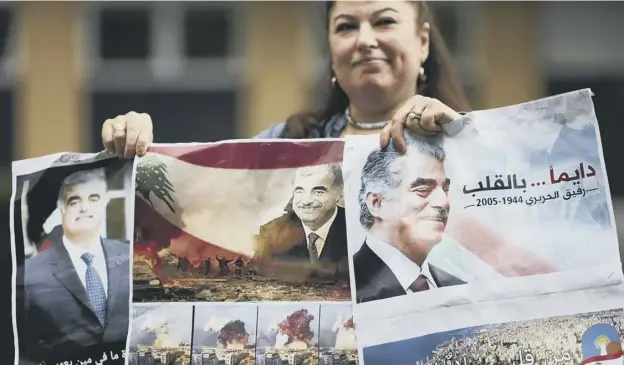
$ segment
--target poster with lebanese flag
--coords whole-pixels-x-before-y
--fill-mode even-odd
[[[133,302],[204,301],[211,302],[282,301],[350,301],[346,229],[341,165],[344,145],[340,139],[319,141],[265,140],[244,140],[197,144],[154,144],[137,163],[135,206],[135,237],[133,253]]]

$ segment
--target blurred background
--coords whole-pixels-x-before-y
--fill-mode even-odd
[[[101,150],[100,129],[103,120],[131,111],[148,112],[154,120],[156,142],[201,142],[250,137],[293,112],[314,106],[330,83],[323,76],[327,68],[324,2],[215,2],[53,2],[39,2],[0,2],[0,184],[2,257],[2,289],[9,288],[11,272],[9,228],[10,161],[64,151],[93,152]],[[444,2],[430,2],[440,27],[452,51],[474,109],[498,107],[583,88],[593,89],[606,163],[620,231],[624,233],[624,173],[619,170],[624,156],[621,152],[621,108],[624,102],[624,21],[624,2]],[[11,329],[8,297],[3,296],[1,328]]]

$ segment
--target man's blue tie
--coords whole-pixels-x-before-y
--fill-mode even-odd
[[[81,257],[87,266],[86,275],[86,291],[91,304],[96,315],[102,326],[105,326],[106,310],[106,295],[104,287],[100,278],[97,272],[93,266],[93,254],[89,253],[84,253]]]

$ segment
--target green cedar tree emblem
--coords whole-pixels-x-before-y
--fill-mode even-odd
[[[154,154],[149,154],[140,159],[137,166],[136,177],[136,189],[141,196],[154,208],[151,198],[151,194],[155,196],[166,204],[173,213],[176,212],[173,206],[175,202],[172,195],[175,191],[173,186],[167,177],[168,173],[167,166]]]

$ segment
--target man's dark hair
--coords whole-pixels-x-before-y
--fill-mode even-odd
[[[66,192],[69,187],[97,180],[107,183],[106,173],[104,168],[98,168],[96,169],[84,170],[75,172],[64,179],[62,183],[61,187],[59,191],[58,200],[59,206],[64,205],[65,197]]]
[[[386,149],[377,148],[369,154],[362,170],[361,181],[361,186],[358,197],[360,208],[360,223],[367,230],[371,228],[374,222],[374,218],[367,207],[366,197],[369,192],[376,193],[383,197],[387,195],[401,184],[403,177],[402,166],[398,166],[394,163],[398,158],[402,156],[397,150],[395,145],[392,141]],[[405,138],[407,150],[406,154],[416,152],[426,157],[433,158],[443,163],[446,157],[444,149],[440,146],[440,138],[434,137],[430,137],[414,136],[405,134]]]

